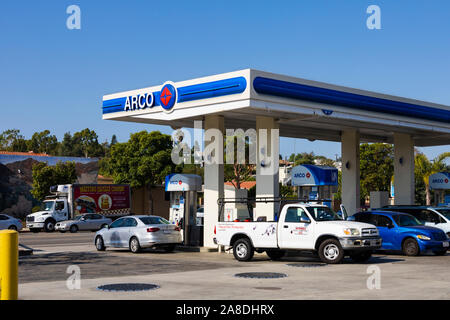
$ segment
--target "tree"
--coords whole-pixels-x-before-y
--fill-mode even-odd
[[[392,145],[383,143],[365,143],[360,145],[360,166],[361,202],[370,195],[370,191],[388,191],[390,187],[390,183],[394,170],[393,164],[394,158],[394,151]]]
[[[335,167],[335,161],[331,159],[327,158],[324,156],[316,156],[314,160],[316,161],[314,162],[318,164],[317,165],[333,167]]]
[[[28,142],[28,149],[34,152],[39,153],[56,154],[58,146],[58,141],[55,135],[50,135],[50,130],[45,130],[41,132],[35,132],[32,137]]]
[[[294,163],[295,166],[299,165],[310,164],[314,165],[315,164],[314,161],[316,158],[316,157],[313,152],[308,153],[306,152],[302,152],[304,153],[300,153],[296,154],[292,153],[289,158],[289,161]]]
[[[154,131],[149,133],[145,130],[137,133],[131,134],[128,142],[114,144],[111,148],[111,155],[102,162],[102,172],[112,177],[115,183],[126,183],[131,185],[131,187],[146,187],[150,190],[153,185],[160,184],[164,181],[165,176],[174,172],[176,166],[171,159],[172,141],[171,136],[162,134],[158,131]],[[151,211],[153,212],[153,204],[150,195]]]
[[[65,184],[72,184],[77,180],[77,176],[75,168],[75,162],[59,162],[54,166],[49,166],[44,162],[40,162],[36,164],[32,167],[33,187],[31,191],[34,198],[41,201],[45,199],[49,192],[50,187],[54,185]]]
[[[0,135],[0,150],[20,152],[24,152],[28,151],[27,148],[27,143],[23,136],[23,135],[20,134],[20,130],[16,129],[10,129],[3,131]]]
[[[422,180],[425,187],[426,205],[431,205],[431,192],[429,184],[429,177],[433,174],[439,172],[444,171],[448,168],[445,162],[446,158],[450,158],[450,152],[446,152],[441,154],[431,161],[422,153],[418,152],[415,157],[415,178]]]
[[[249,138],[239,135],[228,136],[225,142],[225,148],[229,144],[233,144],[233,164],[227,163],[226,158],[226,151],[224,154],[224,162],[226,163],[224,166],[224,175],[225,181],[230,181],[236,189],[241,189],[241,181],[247,181],[252,179],[252,174],[255,169],[255,165],[250,163],[250,143]],[[244,163],[239,163],[238,158],[238,139],[244,139],[244,150],[245,154],[244,159]]]
[[[80,154],[86,158],[91,157],[98,157],[104,155],[104,151],[103,148],[98,141],[98,137],[94,130],[91,130],[87,128],[79,132],[76,132],[73,136],[73,143],[74,147],[77,152],[77,156],[80,156]]]

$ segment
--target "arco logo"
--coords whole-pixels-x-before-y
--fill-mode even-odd
[[[308,178],[309,179],[311,175],[308,171],[306,174],[306,178]]]
[[[177,91],[175,87],[170,83],[165,83],[162,88],[160,94],[159,101],[160,99],[160,105],[161,105],[163,109],[168,111],[172,109],[172,108],[175,104],[177,99]]]

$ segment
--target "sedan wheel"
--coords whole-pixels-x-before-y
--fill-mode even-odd
[[[96,247],[97,250],[100,251],[104,251],[106,248],[104,244],[103,240],[101,236],[98,236],[96,239],[95,243]]]
[[[17,227],[14,225],[12,225],[7,229],[17,231]]]
[[[130,241],[130,248],[131,252],[136,253],[140,252],[141,249],[140,246],[138,239],[135,237],[133,237]]]

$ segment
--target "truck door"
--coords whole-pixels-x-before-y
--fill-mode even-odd
[[[54,217],[56,221],[60,221],[67,220],[68,218],[68,209],[67,202],[64,200],[57,200],[55,204],[55,213]]]
[[[279,237],[280,235],[279,244],[280,248],[285,249],[289,248],[294,249],[308,249],[314,247],[314,226],[313,222],[303,207],[291,206],[287,208],[284,220],[279,222]]]

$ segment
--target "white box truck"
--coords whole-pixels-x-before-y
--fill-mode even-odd
[[[26,220],[26,226],[33,232],[38,232],[42,230],[49,232],[54,231],[56,222],[73,219],[78,215],[86,213],[98,213],[108,217],[116,217],[130,214],[131,210],[130,199],[130,189],[129,185],[114,185],[108,184],[104,185],[92,184],[68,184],[64,185],[51,186],[50,191],[51,195],[47,196],[43,203],[40,211],[27,215]]]

